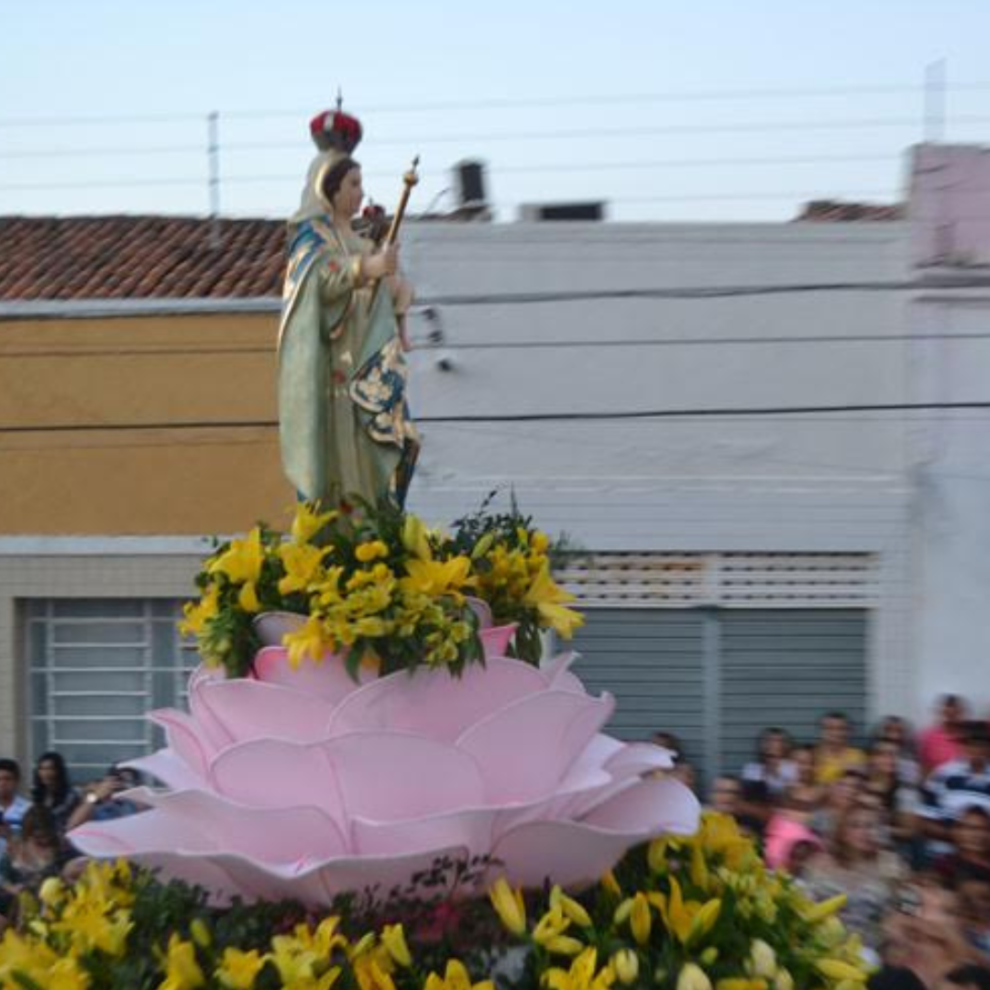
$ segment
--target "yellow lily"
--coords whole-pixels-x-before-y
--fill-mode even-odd
[[[702,890],[708,891],[709,875],[707,863],[702,849],[699,843],[692,843],[691,850],[690,876],[693,884]]]
[[[473,585],[474,580],[470,575],[470,560],[462,555],[443,561],[412,559],[406,562],[407,576],[399,580],[400,587],[407,592],[435,597],[449,594],[459,597],[462,589]]]
[[[355,556],[359,562],[366,563],[381,557],[387,556],[389,551],[387,544],[380,540],[374,540],[357,545],[355,552]]]
[[[402,542],[405,549],[420,560],[432,560],[432,554],[425,526],[420,518],[411,514],[407,514],[403,523]]]
[[[549,902],[552,907],[560,909],[566,917],[581,927],[591,927],[592,923],[590,916],[581,904],[563,892],[562,888],[558,885],[554,885],[550,893]]]
[[[671,888],[669,898],[658,892],[649,894],[649,900],[659,909],[667,927],[685,947],[708,933],[714,925],[719,915],[721,907],[721,899],[712,899],[703,904],[695,901],[683,902],[680,886],[676,878],[671,876],[670,881]]]
[[[298,669],[304,659],[309,658],[314,661],[319,662],[327,651],[335,650],[335,645],[329,637],[319,617],[310,614],[303,626],[286,634],[283,638],[284,645],[288,648],[288,658],[290,665],[293,669]]]
[[[634,895],[629,922],[633,937],[640,946],[645,946],[649,940],[652,924],[650,904],[645,893],[638,892]]]
[[[193,944],[180,938],[177,933],[173,933],[170,938],[165,961],[166,967],[166,979],[158,985],[158,990],[195,990],[206,983],[205,977],[197,961]]]
[[[585,944],[579,940],[570,936],[564,935],[558,935],[546,940],[545,947],[549,953],[563,955],[576,956],[586,948]]]
[[[767,980],[760,978],[731,977],[717,980],[715,984],[715,990],[767,990]]]
[[[706,854],[720,856],[730,869],[738,869],[747,857],[755,855],[752,841],[740,833],[737,822],[731,816],[709,812],[702,816],[701,828],[693,840],[698,843]]]
[[[748,970],[753,977],[770,979],[775,976],[777,969],[776,953],[771,946],[761,939],[754,939],[751,945]]]
[[[331,548],[322,548],[311,545],[303,545],[292,543],[282,543],[278,549],[278,555],[287,573],[279,580],[278,588],[280,595],[288,595],[294,592],[305,591],[321,576],[321,565],[324,558]]]
[[[523,598],[523,604],[536,608],[543,622],[554,630],[565,639],[570,639],[578,627],[584,624],[584,617],[577,611],[567,608],[563,603],[574,601],[575,596],[558,586],[550,574],[549,562],[545,562],[536,575]]]
[[[400,966],[407,968],[411,966],[413,961],[405,937],[403,928],[401,924],[385,925],[381,933],[381,940],[393,961]]]
[[[815,960],[815,967],[824,975],[830,979],[836,981],[848,980],[857,983],[865,983],[867,974],[862,969],[842,960],[830,958]]]
[[[255,526],[244,540],[234,539],[227,550],[209,564],[207,569],[210,574],[223,573],[232,584],[239,584],[243,586],[238,598],[241,608],[249,612],[256,612],[260,610],[255,585],[260,578],[264,557],[260,527]]]
[[[620,982],[625,985],[629,985],[635,982],[639,974],[639,960],[635,951],[629,948],[623,948],[614,953],[611,960],[611,964]]]
[[[501,921],[509,931],[518,936],[524,935],[526,929],[526,911],[521,889],[512,889],[505,877],[499,877],[489,891],[489,898]]]
[[[335,511],[320,513],[316,511],[316,504],[311,502],[299,502],[296,507],[295,516],[291,525],[291,534],[293,542],[297,544],[304,544],[309,543],[314,535],[328,523],[334,520],[340,514]]]
[[[466,967],[457,959],[451,959],[447,962],[444,979],[432,971],[428,976],[424,985],[424,990],[494,990],[494,983],[490,980],[486,980],[476,983],[472,983]]]
[[[217,616],[219,612],[219,585],[211,583],[204,593],[199,602],[187,602],[183,607],[184,620],[179,624],[179,631],[183,636],[198,635],[203,631],[207,622]]]
[[[846,905],[848,898],[846,894],[839,894],[816,904],[801,913],[808,923],[815,924],[821,922],[837,913]]]
[[[215,973],[218,982],[229,990],[251,990],[258,974],[265,964],[265,959],[257,949],[247,952],[231,947],[226,947]]]
[[[44,984],[47,990],[88,990],[91,980],[89,974],[75,958],[62,958],[45,974]],[[17,977],[18,973],[11,983],[21,983]]]
[[[552,939],[562,935],[570,926],[570,919],[566,918],[559,906],[552,906],[539,921],[533,931],[532,936],[537,943],[545,946]]]
[[[623,892],[615,876],[614,871],[609,870],[602,876],[601,883],[604,889],[610,894],[616,897],[621,897]]]
[[[353,963],[353,968],[360,990],[396,990],[392,977],[385,969],[378,959],[375,952],[361,954]]]
[[[686,963],[680,970],[676,984],[676,990],[712,990],[712,984],[706,973],[695,963]]]
[[[260,527],[256,526],[249,533],[245,539],[234,539],[228,548],[208,565],[209,573],[224,573],[232,583],[256,582],[260,576],[263,559]]]
[[[552,990],[607,990],[615,982],[616,974],[609,964],[596,973],[597,961],[597,952],[593,947],[589,947],[576,957],[568,970],[555,967],[544,972],[541,983]]]

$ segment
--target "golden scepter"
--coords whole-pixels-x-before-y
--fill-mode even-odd
[[[416,170],[419,162],[418,154],[413,160],[410,167],[403,175],[403,189],[398,206],[393,217],[386,239],[386,246],[394,244],[397,238],[399,228],[402,222],[413,187],[418,184],[419,178]]]
[[[419,162],[418,154],[413,160],[410,167],[403,175],[403,188],[398,205],[392,219],[384,244],[386,248],[395,244],[413,187],[418,183],[419,177],[416,170]],[[404,320],[400,318],[399,323],[403,350],[409,350],[409,344],[405,337],[405,331]],[[372,289],[370,311],[376,303],[379,286],[382,280],[377,280]]]
[[[384,248],[394,245],[397,239],[399,228],[404,217],[412,189],[418,183],[419,178],[416,170],[419,162],[418,154],[413,160],[410,167],[403,175],[403,188],[398,205],[394,214],[388,231],[383,243]],[[377,291],[380,280],[374,285],[372,302]]]

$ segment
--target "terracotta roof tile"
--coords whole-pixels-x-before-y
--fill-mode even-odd
[[[218,221],[219,249],[213,245],[213,224],[207,219],[155,216],[60,217],[8,217],[0,217],[0,301],[35,299],[54,300],[117,298],[242,298],[280,295],[285,245],[285,224],[279,220],[251,219],[225,219]]]

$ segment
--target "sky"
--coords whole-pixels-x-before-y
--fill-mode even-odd
[[[990,70],[985,66],[990,7],[984,0],[802,0],[715,0],[589,3],[503,0],[499,3],[369,0],[362,3],[258,0],[0,0],[0,214],[207,213],[210,208],[207,114],[218,112],[221,213],[282,218],[294,209],[311,154],[307,120],[343,92],[345,108],[362,119],[366,137],[358,152],[369,194],[387,205],[397,199],[402,171],[418,152],[424,173],[410,210],[455,206],[452,164],[477,158],[487,164],[488,194],[499,220],[513,220],[522,203],[602,200],[612,220],[786,220],[810,197],[892,202],[901,192],[907,147],[925,136],[925,68],[942,61],[948,85],[943,135],[949,140],[982,142],[990,138]]]

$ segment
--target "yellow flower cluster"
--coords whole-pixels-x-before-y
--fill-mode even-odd
[[[526,894],[499,878],[488,892],[493,915],[479,902],[468,931],[490,933],[463,958],[470,964],[498,942],[490,924],[500,922],[508,937],[507,948],[519,948],[528,960],[521,984],[509,977],[507,987],[538,985],[545,990],[608,990],[647,985],[668,990],[865,990],[867,976],[858,939],[847,934],[837,916],[844,898],[813,904],[785,876],[769,872],[731,818],[708,814],[693,838],[655,840],[646,851],[635,851],[603,880],[599,890],[578,899],[558,887]],[[125,864],[92,864],[74,889],[56,880],[47,881],[33,910],[22,911],[20,927],[7,929],[0,941],[0,989],[111,990],[113,968],[136,962],[153,970],[142,985],[168,990],[283,988],[287,990],[495,990],[488,974],[473,978],[464,960],[440,954],[434,940],[427,947],[408,942],[402,923],[383,924],[356,938],[346,930],[346,916],[299,923],[259,944],[256,924],[250,944],[238,944],[228,927],[211,928],[206,912],[178,931],[174,919],[150,924],[148,903],[139,900],[156,889],[144,875],[134,878]],[[430,966],[420,960],[429,951]]]
[[[154,969],[155,990],[195,990],[215,985],[230,990],[252,990],[260,982],[287,990],[397,990],[395,980],[402,970],[411,974],[414,962],[401,924],[389,924],[354,941],[342,934],[340,917],[332,916],[313,924],[299,923],[289,933],[273,935],[265,948],[218,947],[209,925],[200,917],[191,922],[187,936],[173,930],[145,954]],[[139,949],[129,939],[135,927],[130,914],[135,897],[130,870],[123,864],[91,864],[75,888],[67,888],[59,881],[48,881],[42,890],[40,911],[21,932],[9,927],[0,940],[0,989],[95,990],[113,984],[113,967],[134,960]],[[416,985],[423,990],[495,990],[491,981],[473,982],[463,962],[449,958],[444,973],[416,974]]]
[[[130,911],[134,898],[131,888],[131,872],[126,863],[93,863],[77,886],[70,890],[57,878],[46,880],[39,893],[40,905],[23,898],[20,909],[29,919],[23,932],[8,927],[0,941],[0,987],[46,986],[52,990],[88,990],[90,979],[86,960],[96,955],[108,961],[119,960],[126,954],[128,938],[134,926]]]
[[[574,596],[560,587],[552,578],[548,552],[550,544],[549,537],[541,531],[531,532],[518,526],[512,546],[507,540],[480,540],[471,556],[477,573],[477,589],[479,596],[489,603],[496,615],[511,615],[520,609],[534,609],[538,614],[541,626],[552,629],[568,640],[583,623],[583,615],[565,605],[574,600]]]
[[[353,674],[360,663],[386,672],[422,664],[460,671],[466,663],[482,659],[482,649],[466,594],[485,600],[498,624],[516,623],[515,655],[535,664],[541,654],[540,629],[551,629],[569,639],[584,619],[568,605],[574,598],[552,579],[549,536],[515,521],[523,517],[479,517],[484,527],[466,536],[428,530],[418,517],[385,507],[354,512],[324,512],[314,503],[299,503],[286,536],[259,524],[245,536],[225,543],[207,560],[197,580],[202,596],[185,607],[181,631],[196,638],[205,662],[236,676],[246,673],[258,644],[252,620],[264,611],[285,611],[305,616],[305,621],[285,639],[292,665],[333,655],[344,656]]]
[[[643,870],[632,871],[632,888],[625,890],[614,872],[603,878],[601,898],[609,909],[591,917],[585,908],[555,887],[535,925],[529,926],[523,893],[499,879],[490,891],[491,903],[506,929],[518,938],[529,942],[542,960],[541,983],[552,990],[606,990],[614,984],[629,986],[645,971],[653,974],[653,983],[682,990],[795,990],[864,990],[868,974],[858,937],[848,935],[836,916],[845,898],[837,898],[818,904],[809,901],[788,877],[767,871],[753,844],[729,817],[706,813],[698,833],[689,839],[656,839],[649,845]],[[602,963],[596,952],[606,944],[612,955]],[[572,959],[568,966],[560,965],[560,956]]]

